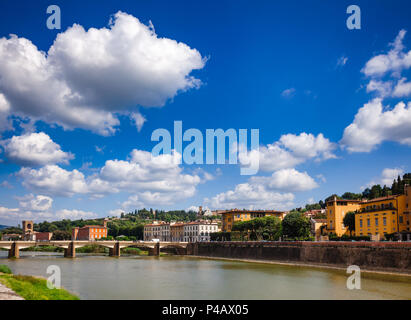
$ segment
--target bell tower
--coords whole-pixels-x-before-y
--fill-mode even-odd
[[[23,234],[29,233],[33,233],[34,231],[33,226],[33,224],[34,226],[33,221],[25,220],[22,221]]]

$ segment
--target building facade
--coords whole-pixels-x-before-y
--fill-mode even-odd
[[[234,209],[226,211],[220,212],[222,216],[222,232],[231,232],[234,222],[239,221],[246,221],[262,217],[271,216],[280,218],[282,220],[286,214],[285,212],[270,210],[243,210]]]
[[[210,237],[211,233],[218,232],[218,224],[214,222],[202,221],[198,221],[194,222],[191,222],[184,225],[184,242],[203,242],[210,241]]]
[[[326,203],[327,223],[327,228],[326,230],[328,234],[334,234],[338,236],[341,236],[345,234],[349,234],[348,228],[345,227],[343,221],[345,214],[349,212],[355,212],[361,208],[361,200],[356,200],[338,199],[335,197]]]
[[[107,230],[108,231],[106,226],[94,225],[88,225],[80,228],[78,227],[73,228],[72,233],[72,240],[87,240],[85,241],[95,240],[108,237],[107,236],[108,234]]]
[[[311,231],[311,235],[314,236],[315,240],[318,241],[320,240],[322,235],[323,235],[323,227],[325,227],[327,222],[327,220],[325,219],[318,219],[310,218]]]
[[[171,241],[174,242],[184,242],[184,223],[176,223],[171,225],[170,224],[170,229]]]
[[[157,239],[162,242],[191,242],[210,241],[210,234],[214,232],[218,232],[219,227],[217,223],[205,220],[200,221],[185,223],[179,222],[171,223],[159,222],[155,222],[151,224],[146,224],[144,227],[144,241],[152,241],[153,239]]]
[[[160,241],[171,241],[171,239],[170,226],[173,224],[163,222],[159,221],[161,222],[155,222],[151,224],[146,224],[144,227],[144,240],[147,241],[152,241],[153,239],[157,239]]]
[[[397,233],[402,233],[408,236],[409,241],[411,230],[411,221],[410,217],[411,213],[411,186],[405,185],[404,195],[395,195],[368,200],[351,200],[333,199],[327,203],[327,232],[341,236],[345,234],[349,235],[348,229],[344,227],[343,220],[346,213],[351,211],[355,213],[355,236],[378,236],[382,239],[386,235]]]

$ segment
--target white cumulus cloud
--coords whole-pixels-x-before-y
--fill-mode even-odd
[[[411,103],[406,104],[400,101],[392,110],[388,107],[384,107],[380,98],[377,98],[369,102],[359,109],[352,124],[345,128],[341,144],[350,152],[369,152],[384,141],[394,141],[411,146]]]
[[[244,209],[258,209],[285,210],[289,208],[293,205],[294,195],[291,193],[281,193],[268,190],[264,185],[258,184],[243,183],[235,186],[234,190],[230,190],[225,192],[220,193],[210,199],[208,198],[204,199],[205,204],[212,208],[221,209],[229,209],[233,208]]]
[[[63,210],[58,210],[55,215],[56,218],[61,219],[79,220],[82,219],[89,219],[96,218],[97,214],[93,212],[85,211],[74,209],[61,209]]]
[[[278,141],[266,146],[260,146],[258,150],[252,150],[247,152],[246,149],[240,146],[239,159],[240,164],[246,166],[250,163],[257,163],[257,158],[259,162],[259,169],[262,171],[273,171],[286,168],[292,168],[299,164],[311,159],[319,161],[335,158],[337,157],[333,152],[336,148],[336,144],[324,137],[321,133],[316,136],[312,134],[303,133],[299,134],[300,135],[290,134],[282,135]]]
[[[391,187],[392,184],[395,178],[396,179],[404,173],[404,170],[400,168],[384,168],[382,172],[380,177],[378,179],[374,180],[373,180],[366,185],[366,187],[371,187],[374,185],[378,184],[382,186],[386,185],[387,187]],[[361,188],[364,189],[364,187]]]
[[[73,154],[62,151],[59,145],[54,142],[48,135],[43,132],[38,133],[31,133],[19,136],[14,136],[10,139],[3,141],[2,143],[4,147],[6,155],[10,160],[25,166],[33,166],[50,164],[61,163],[67,164],[69,160],[74,158]]]
[[[60,125],[66,129],[77,128],[88,129],[103,135],[109,135],[114,133],[119,122],[116,113],[127,113],[134,110],[139,106],[148,107],[161,107],[179,92],[198,87],[202,82],[189,74],[194,70],[202,69],[206,61],[198,51],[181,42],[157,36],[152,25],[147,26],[131,15],[118,11],[110,21],[109,27],[84,29],[81,25],[75,24],[63,32],[58,34],[53,44],[47,52],[40,51],[30,40],[13,35],[8,38],[0,38],[0,111],[7,114],[20,116]]]
[[[271,190],[272,189],[277,190],[294,192],[311,190],[318,187],[318,185],[312,177],[307,174],[307,172],[300,172],[293,168],[288,169],[282,169],[274,172],[272,176],[266,177],[254,177],[250,178],[250,183],[255,184],[259,184],[264,185],[267,189]]]
[[[123,203],[123,209],[135,206],[143,206],[175,203],[180,200],[191,197],[195,194],[197,185],[201,182],[201,178],[196,174],[187,174],[183,172],[183,168],[179,165],[181,154],[175,153],[170,155],[164,154],[155,157],[149,152],[135,149],[131,152],[129,160],[107,160],[104,166],[94,173],[86,177],[83,173],[75,169],[71,171],[62,168],[56,165],[47,165],[38,169],[22,168],[17,175],[23,179],[23,185],[31,190],[49,195],[64,196],[68,197],[78,194],[86,194],[93,198],[97,198],[109,194],[124,192],[130,194],[129,199]]]
[[[407,52],[404,52],[403,40],[407,31],[401,29],[399,33],[392,44],[390,44],[391,48],[387,54],[382,54],[375,56],[368,61],[362,71],[366,76],[373,77],[379,77],[384,75],[389,72],[400,73],[403,69],[407,69],[411,67],[411,50]]]
[[[30,194],[23,197],[16,198],[19,200],[19,204],[20,208],[27,210],[38,211],[48,211],[52,206],[53,200],[52,198],[47,196],[41,195],[34,196],[33,194]]]

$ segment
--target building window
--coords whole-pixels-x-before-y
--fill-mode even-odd
[[[367,225],[369,228],[370,224],[370,219],[367,219]]]
[[[383,217],[383,225],[386,226],[386,217]]]
[[[378,226],[378,218],[375,218],[375,225]]]
[[[363,220],[361,219],[359,220],[360,226],[361,227],[363,227]]]

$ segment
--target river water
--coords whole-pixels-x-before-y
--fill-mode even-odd
[[[344,271],[304,267],[204,259],[176,256],[163,257],[125,256],[118,258],[90,255],[79,255],[73,259],[63,258],[62,254],[31,252],[21,252],[21,259],[7,260],[7,251],[0,251],[0,264],[6,264],[17,274],[35,275],[45,277],[49,276],[46,272],[48,266],[55,265],[60,266],[62,286],[76,294],[82,299],[323,299],[411,299],[411,277],[373,274],[363,273],[361,277],[361,290],[348,290],[346,284],[348,275]]]

